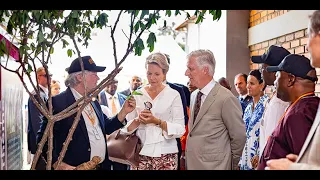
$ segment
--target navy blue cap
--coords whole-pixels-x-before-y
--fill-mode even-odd
[[[84,71],[85,70],[93,72],[100,72],[104,71],[106,67],[98,66],[97,67],[95,63],[90,56],[85,56],[83,57],[82,58],[83,63],[84,67]],[[68,73],[69,74],[77,72],[80,72],[81,70],[80,62],[78,58],[74,59],[76,60],[73,60],[69,68],[66,68],[66,70]]]
[[[298,77],[299,77],[310,80],[314,82],[318,80],[317,77],[312,77],[307,75],[309,71],[314,70],[316,69],[312,67],[310,63],[310,60],[304,56],[295,54],[291,54],[287,56],[286,56],[278,66],[269,66],[265,69],[269,72],[284,71],[290,73]]]
[[[258,64],[262,63],[267,64],[271,66],[275,66],[279,65],[284,58],[285,57],[290,54],[290,52],[284,48],[279,46],[271,45],[268,49],[263,55],[259,56],[252,56],[251,59],[253,63],[258,63]]]

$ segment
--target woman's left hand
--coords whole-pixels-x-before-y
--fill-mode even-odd
[[[140,112],[139,117],[139,121],[144,124],[147,124],[152,123],[156,124],[158,122],[156,122],[157,120],[153,115],[151,111],[149,110],[144,109],[144,110]]]

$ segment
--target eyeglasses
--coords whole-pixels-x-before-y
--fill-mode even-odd
[[[48,77],[47,74],[43,74],[45,75],[37,75],[39,76]],[[51,77],[52,77],[52,74],[48,75]]]

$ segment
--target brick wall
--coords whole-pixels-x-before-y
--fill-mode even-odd
[[[250,10],[250,14],[249,27],[252,27],[259,24],[274,18],[290,11],[291,10]]]
[[[270,45],[280,45],[285,48],[293,54],[298,54],[303,55],[309,58],[310,58],[310,56],[306,49],[307,41],[308,40],[307,35],[307,29],[303,29],[292,33],[290,34],[283,35],[283,36],[256,44],[253,45],[249,47],[250,49],[250,56],[257,55],[262,55]],[[250,69],[258,69],[260,65],[253,63],[250,59]],[[320,95],[320,81],[318,81],[315,92],[316,92],[319,97]],[[266,89],[266,93],[269,94],[271,93],[271,87],[270,87]],[[320,68],[317,68],[317,73],[319,80],[320,78]]]

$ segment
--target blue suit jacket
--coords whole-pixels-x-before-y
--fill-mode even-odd
[[[98,98],[100,104],[103,105],[107,106],[108,108],[108,104],[106,96],[104,92],[105,91],[103,91],[99,93]],[[120,93],[116,93],[118,96],[119,101],[120,105],[121,106],[122,106],[126,99],[126,96]]]
[[[31,151],[32,154],[35,154],[37,149],[37,144],[36,137],[37,133],[40,128],[40,126],[42,119],[43,115],[42,114],[38,109],[29,96],[28,103],[28,134],[27,138],[28,144],[28,150]],[[47,101],[47,97],[44,91],[40,88],[40,94],[40,98],[35,92],[32,92],[33,96],[39,101],[39,99],[41,98],[42,99],[46,102]]]
[[[182,102],[183,109],[184,113],[185,125],[189,124],[188,123],[187,105],[187,102],[186,97],[184,91],[182,87],[173,83],[167,82],[168,85],[173,89],[174,89],[179,92]]]
[[[82,114],[79,123],[75,130],[71,141],[66,152],[63,162],[73,166],[77,166],[81,164],[90,160],[91,151],[87,129]],[[53,141],[54,147],[52,157],[53,164],[57,161],[59,154],[62,149],[64,141],[65,141],[74,119],[76,115],[76,113],[68,117],[55,123],[54,128],[54,136]],[[110,134],[120,128],[124,125],[119,121],[117,116],[109,119],[104,115],[99,104],[97,100],[91,103],[99,120],[101,129],[104,134]],[[53,114],[56,114],[62,111],[75,102],[75,99],[69,87],[67,90],[53,97],[52,96]],[[110,162],[108,158],[108,152],[106,146],[106,151],[105,160],[101,164],[101,169],[111,169]],[[44,118],[39,133],[38,131],[37,141],[39,142],[42,137],[48,121]],[[47,147],[47,143],[46,143],[41,154],[46,158]],[[104,139],[106,142],[106,138],[104,135]]]

